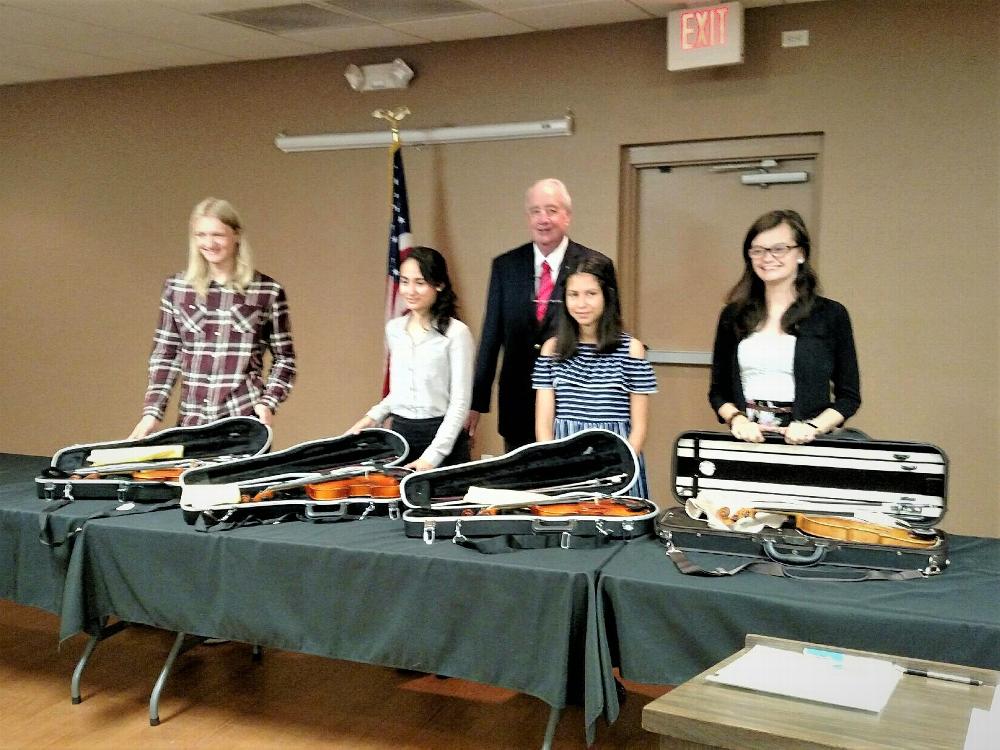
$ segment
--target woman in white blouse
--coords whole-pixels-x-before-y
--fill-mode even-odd
[[[780,433],[789,444],[802,444],[836,430],[859,409],[861,402],[859,369],[850,318],[843,304],[818,295],[818,278],[810,263],[811,241],[801,216],[793,210],[776,210],[760,216],[747,233],[743,244],[744,276],[730,292],[727,305],[720,316],[715,343],[709,400],[720,421],[728,425],[735,438],[760,443],[767,431]]]
[[[443,256],[431,247],[414,247],[400,266],[399,292],[407,308],[407,314],[389,321],[384,330],[390,358],[389,393],[347,432],[380,425],[390,419],[387,425],[404,437],[409,445],[406,468],[420,470],[470,461],[468,436],[463,427],[471,403],[474,345],[470,329],[456,317],[457,301]]]

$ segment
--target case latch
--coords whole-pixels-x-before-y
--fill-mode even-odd
[[[459,544],[465,543],[467,539],[461,531],[462,522],[460,519],[455,522],[454,536],[453,534],[452,543]]]
[[[46,500],[50,500],[54,499],[55,491],[55,483],[51,482],[46,482],[43,486],[44,497]]]
[[[398,520],[400,517],[400,510],[398,505],[395,501],[390,503],[388,507],[388,516],[390,520]]]
[[[922,516],[924,506],[917,503],[914,497],[903,496],[899,502],[890,507],[894,514],[905,515]]]
[[[422,536],[424,543],[429,545],[434,543],[436,536],[436,527],[435,529],[436,521],[428,519],[424,521]]]
[[[68,482],[64,485],[63,494],[63,499],[71,501],[75,500],[72,491],[72,485]]]
[[[565,549],[569,549],[571,544],[572,536],[568,531],[562,531],[560,538],[560,548]]]
[[[612,533],[606,528],[602,519],[596,519],[594,524],[597,532],[604,536],[608,536]]]
[[[117,490],[117,497],[119,503],[124,503],[127,501],[128,489],[129,487],[127,483],[119,483]]]
[[[374,502],[370,501],[365,509],[360,516],[358,520],[362,521],[375,510],[375,506]]]
[[[942,566],[941,562],[937,556],[931,556],[928,560],[928,566],[921,571],[923,576],[927,577],[941,573],[944,567],[947,567],[951,562],[947,559],[944,560]]]

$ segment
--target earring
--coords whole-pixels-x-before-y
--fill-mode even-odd
[[[804,258],[801,258],[801,256],[798,260],[798,264],[801,265],[804,263]]]

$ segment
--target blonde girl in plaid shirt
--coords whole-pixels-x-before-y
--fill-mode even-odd
[[[227,416],[254,415],[270,426],[277,405],[289,395],[295,376],[296,366],[285,293],[278,282],[254,269],[251,249],[243,234],[242,220],[227,201],[208,197],[195,207],[189,223],[189,260],[187,272],[167,278],[161,299],[159,321],[149,362],[149,380],[142,417],[129,436],[130,440],[144,437],[160,428],[170,392],[180,374],[181,388],[178,425],[201,425]],[[265,350],[271,351],[272,363],[265,382],[262,370]]]

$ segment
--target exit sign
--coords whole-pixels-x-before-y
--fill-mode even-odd
[[[674,11],[668,15],[667,36],[667,69],[673,71],[712,66],[743,63],[743,9],[740,2],[727,2],[714,5],[696,7]]]

